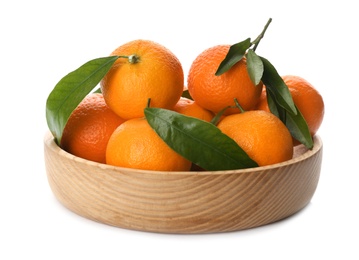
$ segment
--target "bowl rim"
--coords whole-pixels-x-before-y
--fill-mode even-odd
[[[177,175],[215,175],[238,174],[245,173],[262,172],[266,170],[279,168],[285,166],[291,165],[305,160],[311,157],[319,152],[323,148],[323,143],[319,135],[313,136],[314,145],[312,149],[308,149],[301,145],[295,147],[299,155],[297,156],[294,155],[292,159],[282,162],[270,165],[251,168],[230,170],[204,171],[162,171],[146,170],[116,166],[100,163],[88,160],[74,155],[64,150],[55,142],[55,138],[49,130],[45,135],[44,140],[44,145],[56,152],[59,156],[64,157],[69,160],[73,160],[79,163],[84,164],[91,165],[95,167],[98,167],[104,170],[108,170],[121,172],[125,172],[155,174],[166,175],[170,174]]]

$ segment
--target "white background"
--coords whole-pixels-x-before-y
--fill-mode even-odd
[[[359,20],[355,1],[230,1],[226,0],[186,1],[131,0],[123,1],[24,1],[2,1],[0,5],[0,58],[1,92],[0,142],[1,156],[0,191],[0,259],[328,259],[359,259],[358,245],[359,221],[358,205],[359,193],[359,172],[357,164],[358,128],[354,123],[358,120],[358,30]],[[64,208],[54,197],[47,183],[43,157],[43,138],[47,128],[45,117],[45,104],[47,96],[60,78],[91,59],[107,55],[118,46],[128,41],[141,38],[157,41],[172,50],[181,61],[186,75],[192,61],[203,50],[216,44],[232,44],[249,37],[256,37],[270,17],[274,18],[256,52],[267,58],[277,69],[280,74],[295,74],[306,78],[321,92],[326,106],[325,119],[319,132],[325,145],[321,176],[317,190],[310,204],[298,214],[277,223],[245,231],[205,235],[167,235],[125,230],[96,223],[78,216]]]

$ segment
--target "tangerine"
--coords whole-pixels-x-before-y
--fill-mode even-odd
[[[71,114],[65,126],[61,139],[60,146],[66,151],[76,156],[89,160],[101,163],[105,163],[105,156],[107,143],[112,133],[119,125],[125,121],[113,112],[106,104],[102,94],[98,93],[92,93],[85,97],[77,107]]]
[[[285,83],[288,87],[293,99],[293,101],[297,107],[300,111],[308,126],[311,135],[314,136],[320,127],[322,123],[324,116],[325,108],[323,99],[320,93],[316,90],[314,86],[308,82],[308,81],[301,77],[293,75],[286,75],[281,77]],[[261,95],[260,100],[257,105],[256,109],[263,110],[268,112],[270,111],[267,100],[265,87]],[[295,144],[300,144],[296,140]]]
[[[322,123],[324,116],[324,112],[325,108],[323,99],[321,95],[315,88],[315,87],[302,77],[291,75],[282,76],[282,78],[288,87],[291,93],[293,100],[297,107],[299,109],[308,125],[311,135],[314,136],[320,127]]]
[[[147,170],[170,171],[188,171],[191,167],[191,162],[180,155],[169,147],[157,134],[150,126],[145,118],[136,118],[128,120],[122,124],[114,131],[109,140],[106,152],[106,160],[107,164],[124,167]]]
[[[266,89],[264,86],[260,97],[256,107],[255,109],[258,110],[263,110],[267,112],[270,112],[270,109],[268,104],[267,97]]]
[[[250,110],[254,109],[258,102],[263,86],[262,81],[258,85],[254,85],[250,78],[247,69],[246,60],[244,57],[229,70],[220,76],[216,76],[215,74],[220,64],[229,51],[230,45],[218,45],[207,49],[198,55],[191,65],[188,75],[188,90],[193,99],[202,107],[215,113],[217,113],[226,107],[235,105],[234,99],[238,100],[244,110]],[[240,110],[231,108],[226,110],[226,114],[240,113]]]
[[[209,122],[213,119],[214,115],[211,111],[207,110],[200,106],[194,101],[188,98],[182,97],[180,99],[174,107],[173,110],[181,114],[194,117],[205,121]]]
[[[101,89],[106,102],[113,111],[121,117],[125,119],[144,117],[144,109],[147,105],[149,99],[151,99],[151,106],[170,109],[177,103],[183,91],[184,81],[184,76],[182,66],[177,57],[169,50],[160,44],[147,40],[134,40],[123,45],[114,50],[110,55],[118,55],[119,57],[105,76],[101,82]]]
[[[283,124],[281,120],[271,113],[260,110],[254,110],[237,114],[229,115],[224,118],[219,122],[218,127],[222,132],[232,138],[248,155],[252,159],[260,166],[270,165],[288,160],[293,157],[293,144],[291,135],[287,127]]]

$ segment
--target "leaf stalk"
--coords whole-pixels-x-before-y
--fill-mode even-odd
[[[251,44],[254,45],[253,49],[254,53],[259,44],[262,38],[263,38],[266,31],[272,21],[272,18],[269,18],[269,19],[265,26],[263,30]]]

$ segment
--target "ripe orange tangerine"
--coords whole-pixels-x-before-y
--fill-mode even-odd
[[[269,165],[285,161],[291,159],[293,155],[293,144],[291,134],[281,120],[271,113],[260,110],[254,110],[238,114],[228,115],[219,122],[218,127],[222,132],[232,138],[248,155],[252,160],[256,161],[259,166]]]
[[[87,95],[70,116],[64,129],[60,146],[66,151],[79,157],[101,163],[105,163],[105,156],[107,143],[111,135],[116,128],[125,121],[125,120],[114,113],[106,104],[102,95],[102,94],[96,93]]]
[[[290,75],[281,76],[288,87],[292,95],[293,100],[296,105],[302,114],[308,125],[311,134],[313,137],[320,127],[322,123],[324,116],[324,112],[325,108],[323,99],[321,95],[315,88],[315,87],[302,77]]]
[[[101,89],[107,104],[114,112],[124,119],[138,118],[144,116],[144,109],[147,105],[149,99],[151,99],[151,106],[170,109],[177,103],[183,91],[184,81],[184,76],[182,66],[177,57],[169,50],[160,44],[147,40],[135,40],[122,45],[115,50],[110,54],[120,56],[106,75],[101,82]]]
[[[184,158],[169,147],[157,134],[150,126],[145,118],[134,118],[136,119],[131,119],[122,124],[114,131],[109,140],[106,152],[106,160],[107,164],[124,167],[147,170],[166,171],[188,171],[191,167],[191,162]]]
[[[302,114],[304,119],[307,123],[309,129],[312,136],[314,136],[320,127],[322,123],[324,116],[325,108],[323,99],[320,93],[316,90],[314,86],[308,82],[308,81],[301,77],[293,75],[282,76],[283,81],[285,82],[292,96],[294,102]],[[264,88],[259,101],[257,105],[256,109],[267,111],[269,112],[270,110],[268,106],[266,90]],[[295,144],[300,144],[296,140]]]
[[[215,74],[220,64],[226,56],[231,45],[218,45],[207,49],[198,55],[191,65],[188,76],[188,90],[193,99],[202,107],[215,113],[217,113],[228,106],[235,106],[234,98],[235,100],[236,98],[244,110],[250,110],[254,109],[258,102],[260,97],[263,85],[261,81],[256,87],[253,83],[250,78],[247,70],[246,59],[244,58],[234,65],[230,70],[219,76],[216,76]],[[225,114],[241,113],[239,109],[227,109]]]
[[[205,121],[210,122],[214,116],[214,114],[210,111],[200,106],[194,101],[190,99],[183,97],[180,98],[180,99],[174,107],[173,110],[181,114],[194,117]]]

